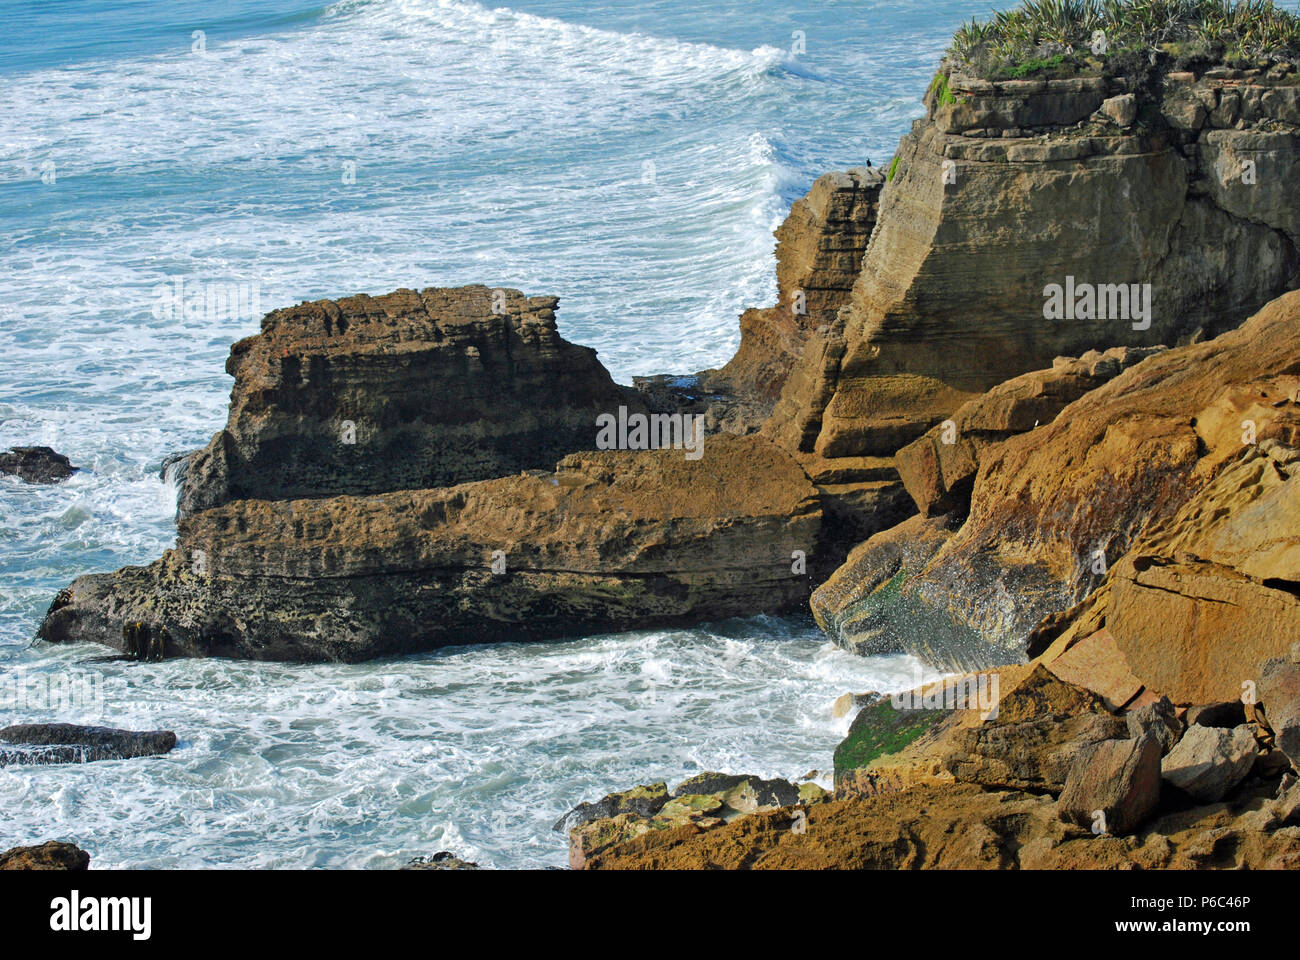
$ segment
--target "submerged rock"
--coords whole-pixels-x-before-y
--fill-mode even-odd
[[[474,862],[465,861],[449,851],[441,851],[429,857],[420,857],[414,858],[401,869],[408,870],[477,870],[481,868]]]
[[[4,852],[0,853],[0,870],[52,870],[79,871],[89,869],[90,855],[71,843],[56,841],[49,841],[38,846],[16,847]]]
[[[21,446],[0,454],[0,475],[16,475],[26,482],[40,484],[51,484],[63,481],[80,469],[72,466],[69,458],[45,446]]]
[[[0,743],[13,744],[15,749],[0,747],[0,765],[80,763],[102,760],[126,759],[161,755],[169,752],[176,746],[177,738],[173,732],[160,730],[139,732],[112,728],[53,723],[13,725],[0,729]]]

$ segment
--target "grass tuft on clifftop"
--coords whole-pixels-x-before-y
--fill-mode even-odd
[[[987,21],[972,20],[959,28],[948,51],[951,64],[986,79],[1011,79],[1100,69],[1115,73],[1132,73],[1160,63],[1183,69],[1197,65],[1249,66],[1271,62],[1300,63],[1300,17],[1278,7],[1272,0],[1027,0],[1015,9],[995,12]]]

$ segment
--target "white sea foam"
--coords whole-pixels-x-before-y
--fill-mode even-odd
[[[103,673],[110,691],[105,713],[57,718],[178,731],[183,743],[166,758],[43,768],[8,768],[0,779],[0,806],[24,811],[21,837],[74,836],[105,866],[390,866],[446,848],[494,866],[561,865],[566,841],[549,827],[575,803],[641,782],[681,779],[706,769],[794,778],[819,765],[826,784],[831,750],[847,728],[847,719],[833,720],[830,707],[838,693],[871,689],[893,691],[914,682],[909,657],[857,658],[818,640],[814,632],[782,620],[755,618],[697,631],[646,632],[545,644],[460,648],[374,665],[292,665],[178,661],[155,664],[76,664],[88,651],[42,648],[27,669]]]

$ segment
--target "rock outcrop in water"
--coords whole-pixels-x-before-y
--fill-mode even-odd
[[[788,453],[758,437],[708,439],[703,457],[693,462],[680,450],[590,452],[568,456],[554,469],[438,489],[289,501],[241,500],[180,520],[177,547],[153,564],[79,579],[54,603],[39,632],[45,641],[92,641],[121,647],[123,624],[144,622],[155,637],[164,631],[166,656],[230,656],[257,659],[354,661],[454,644],[542,638],[698,621],[793,607],[807,601],[809,576],[791,558],[815,552],[823,516],[815,489]]]
[[[284,500],[441,487],[551,466],[566,453],[594,447],[596,416],[623,406],[636,413],[645,409],[635,392],[615,385],[591,349],[570,344],[556,330],[557,297],[525,297],[519,290],[477,288],[402,290],[379,297],[360,296],[301,304],[267,314],[259,334],[234,344],[225,369],[235,380],[227,426],[186,464],[179,510],[183,516],[238,500]]]
[[[90,860],[89,854],[70,843],[59,841],[49,841],[41,845],[13,848],[0,854],[0,870],[72,870],[79,871],[88,869]]]
[[[15,475],[28,483],[47,484],[59,483],[80,469],[71,465],[69,458],[45,446],[19,446],[0,454],[0,475]]]
[[[14,724],[0,730],[0,766],[15,765],[78,763],[156,756],[170,752],[177,745],[177,736],[171,731],[137,731],[59,723]]]

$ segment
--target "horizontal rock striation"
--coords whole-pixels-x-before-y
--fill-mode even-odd
[[[143,622],[152,637],[165,636],[165,656],[230,656],[256,659],[353,661],[462,643],[541,638],[673,624],[787,609],[806,602],[810,580],[792,561],[796,553],[813,554],[823,517],[816,490],[791,455],[762,438],[721,436],[708,440],[701,460],[687,460],[682,450],[589,452],[569,455],[555,469],[437,489],[284,501],[239,501],[182,519],[176,547],[152,565],[80,578],[54,602],[39,632],[48,642],[87,640],[122,647],[124,624]]]
[[[227,426],[186,463],[179,506],[182,516],[243,499],[279,500],[438,487],[552,466],[565,453],[595,447],[596,416],[626,406],[633,412],[646,409],[634,392],[615,385],[591,349],[570,344],[557,333],[555,297],[526,297],[518,291],[475,287],[399,291],[379,297],[359,296],[306,303],[267,314],[259,334],[234,344],[225,369],[235,379]]]
[[[902,141],[879,202],[878,222],[851,297],[824,334],[813,334],[764,430],[786,446],[830,458],[892,455],[977,395],[1014,376],[1050,365],[1054,357],[1113,347],[1175,344],[1228,330],[1297,282],[1296,198],[1288,186],[1297,172],[1294,138],[1300,124],[1295,83],[1164,76],[1152,84],[1102,77],[994,82],[951,76],[946,98],[931,90],[927,114]],[[1134,121],[1124,126],[1124,111],[1099,111],[1112,96],[1133,96]],[[1150,286],[1150,312],[1123,303],[1133,284]],[[1049,306],[1049,287],[1077,292],[1069,305]],[[1204,104],[1185,121],[1185,104]]]

